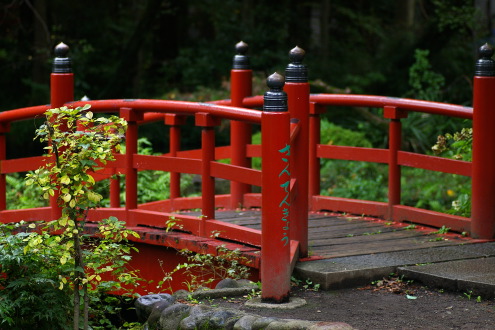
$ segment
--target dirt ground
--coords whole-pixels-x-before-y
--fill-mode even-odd
[[[307,305],[292,310],[255,309],[244,306],[245,298],[236,298],[218,299],[203,303],[221,307],[230,307],[265,316],[322,321],[345,322],[357,329],[495,329],[495,301],[481,299],[468,293],[450,292],[426,288],[418,284],[404,282],[397,279],[387,279],[363,288],[328,291],[313,291],[304,289],[300,287],[293,287],[292,296],[303,298],[307,301]]]

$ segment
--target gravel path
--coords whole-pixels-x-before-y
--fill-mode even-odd
[[[311,291],[300,288],[293,288],[292,296],[306,299],[308,305],[292,310],[255,309],[244,306],[245,298],[236,298],[218,299],[202,302],[204,304],[241,309],[255,314],[285,318],[334,322],[345,322],[357,329],[495,329],[495,301],[478,301],[477,297],[471,296],[467,293],[442,292],[437,290],[426,288],[416,284],[403,282],[397,279],[390,279],[373,284],[364,288],[329,291]]]

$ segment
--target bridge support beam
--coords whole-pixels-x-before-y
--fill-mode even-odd
[[[471,225],[471,235],[476,238],[481,238],[490,239],[495,237],[495,118],[495,103],[493,99],[493,93],[495,89],[495,63],[492,59],[494,52],[491,47],[486,44],[480,48],[480,57],[476,65],[476,70],[474,79],[473,100],[473,138],[472,171],[472,202]]]

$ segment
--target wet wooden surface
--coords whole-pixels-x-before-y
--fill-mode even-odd
[[[375,218],[345,215],[334,213],[310,213],[309,226],[309,246],[310,256],[328,258],[407,250],[419,249],[438,246],[457,245],[481,242],[482,241],[469,238],[457,233],[439,234],[438,229],[403,223],[391,222]],[[215,219],[255,229],[261,229],[261,211],[245,210],[247,211],[217,211]]]

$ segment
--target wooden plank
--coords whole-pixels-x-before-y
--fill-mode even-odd
[[[316,239],[310,238],[311,245],[315,247],[318,246],[351,245],[356,244],[361,244],[365,243],[372,242],[376,244],[390,240],[407,239],[423,237],[424,234],[416,231],[410,230],[401,230],[403,231],[386,232],[377,234],[363,235],[348,237],[329,239],[325,237],[321,236]],[[435,238],[434,236],[430,236],[429,239]]]
[[[401,230],[405,230],[400,228],[380,227],[375,226],[373,227],[360,227],[348,228],[342,229],[338,231],[332,230],[324,230],[327,228],[319,228],[321,230],[310,233],[310,240],[314,241],[321,239],[329,239],[351,237],[357,237],[365,235],[376,236],[381,235],[384,233]],[[376,239],[380,239],[377,236]],[[377,233],[380,232],[380,234]]]
[[[471,243],[468,241],[464,242],[454,241],[434,241],[436,242],[423,241],[420,239],[413,240],[409,239],[404,239],[402,240],[398,240],[380,241],[349,245],[320,246],[312,248],[310,245],[310,250],[313,255],[317,255],[325,258],[342,257],[358,255],[364,255],[388,252],[412,250],[434,247],[464,244]]]

